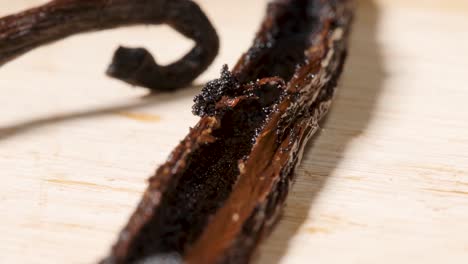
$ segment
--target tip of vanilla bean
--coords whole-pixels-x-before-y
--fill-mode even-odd
[[[131,82],[143,67],[147,63],[154,64],[154,60],[152,56],[146,49],[142,48],[132,48],[124,47],[120,46],[115,52],[113,56],[112,61],[106,70],[106,74],[111,77],[125,81]]]

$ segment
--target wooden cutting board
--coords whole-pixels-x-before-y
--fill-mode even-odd
[[[254,261],[259,263],[468,263],[468,4],[465,0],[399,1],[381,0],[377,2],[360,1],[353,32],[349,59],[331,112],[320,133],[308,147],[283,217],[272,235],[261,247]],[[162,64],[175,59],[190,48],[191,43],[166,27],[135,27],[77,36],[34,51],[0,69],[0,234],[0,263],[93,263],[105,254],[138,201],[146,185],[146,180],[197,120],[190,112],[193,96],[199,92],[201,84],[216,77],[223,63],[233,64],[248,47],[263,15],[266,1],[239,1],[199,0],[221,34],[222,50],[215,63],[196,82],[194,86],[175,93],[147,96],[145,89],[131,87],[105,77],[103,73],[115,47],[120,44],[149,47]],[[4,15],[45,2],[37,0],[0,0],[0,14]]]

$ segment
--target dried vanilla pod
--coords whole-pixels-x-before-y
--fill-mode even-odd
[[[133,85],[143,86],[156,91],[169,91],[187,86],[206,69],[213,61],[219,51],[219,40],[215,30],[199,6],[190,0],[53,0],[43,5],[12,15],[0,18],[0,66],[37,47],[80,33],[114,28],[139,24],[167,24],[188,38],[194,40],[195,45],[188,54],[172,64],[165,66],[158,65],[152,55],[145,48],[130,48],[120,47],[116,51],[106,73],[110,76],[121,80]]]
[[[149,185],[141,201],[104,263],[144,263],[149,260],[159,264],[167,261],[190,263],[247,263],[259,243],[270,231],[279,216],[294,175],[294,168],[299,164],[305,144],[318,129],[320,121],[328,111],[345,61],[348,37],[354,9],[351,0],[276,0],[269,4],[267,14],[250,50],[243,55],[231,73],[224,67],[220,78],[207,84],[200,95],[196,97],[193,110],[201,119],[149,181]]]
[[[231,72],[224,66],[220,78],[207,84],[200,95],[196,97],[193,112],[202,118],[175,149],[166,161],[149,180],[149,185],[141,201],[103,263],[248,263],[258,244],[270,232],[280,213],[294,176],[294,169],[300,162],[305,144],[319,127],[319,122],[329,110],[346,57],[347,41],[353,14],[352,0],[274,0],[269,4],[265,18],[251,48],[241,58]],[[5,63],[34,48],[77,33],[136,24],[155,24],[166,23],[196,42],[195,47],[179,61],[167,66],[159,66],[145,49],[120,48],[116,52],[107,74],[132,84],[145,86],[155,90],[171,90],[187,85],[212,62],[218,50],[219,42],[215,31],[198,6],[188,0],[56,0],[36,8],[0,19],[0,65]]]

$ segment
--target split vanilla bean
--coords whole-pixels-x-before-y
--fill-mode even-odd
[[[107,70],[108,75],[134,85],[146,87],[156,91],[168,91],[187,86],[210,65],[216,56],[219,48],[219,40],[215,30],[198,5],[189,0],[55,0],[41,6],[13,15],[8,16],[0,19],[0,66],[21,55],[39,46],[79,33],[94,31],[139,24],[167,24],[188,38],[194,40],[195,44],[191,51],[178,61],[166,66],[158,65],[152,55],[145,48],[129,48],[121,47],[115,52],[111,63]]]
[[[150,179],[142,200],[106,259],[102,263],[165,263],[169,261],[185,263],[248,263],[259,242],[269,233],[278,218],[294,176],[294,168],[299,164],[305,144],[319,127],[319,122],[329,109],[346,56],[347,42],[353,11],[352,0],[275,0],[268,5],[267,14],[250,50],[243,55],[231,73],[225,66],[220,78],[208,83],[196,98],[193,112],[201,117],[199,122],[176,148],[167,160]]]
[[[294,169],[300,162],[305,145],[319,127],[319,123],[329,110],[346,57],[347,44],[353,13],[352,0],[273,0],[268,6],[267,13],[251,48],[241,58],[231,72],[224,66],[220,78],[208,83],[194,100],[193,113],[202,117],[151,178],[141,201],[106,258],[101,262],[107,264],[136,263],[248,263],[257,246],[270,231],[279,217],[294,176]],[[212,26],[197,6],[189,0],[57,0],[35,9],[0,19],[0,65],[36,47],[76,33],[134,24],[154,24],[167,23],[186,36],[195,40],[196,46],[180,61],[165,67],[158,66],[147,50],[122,48],[117,50],[108,74],[132,84],[145,86],[157,90],[171,90],[189,83],[211,63],[218,49],[218,39]]]

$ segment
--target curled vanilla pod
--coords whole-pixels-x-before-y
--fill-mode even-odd
[[[196,98],[193,112],[201,117],[198,123],[175,149],[166,161],[149,180],[149,185],[140,203],[114,245],[104,263],[248,263],[258,244],[270,232],[280,213],[294,176],[294,169],[300,162],[305,144],[319,127],[319,122],[329,110],[346,57],[347,43],[354,9],[351,0],[275,0],[268,5],[267,14],[251,48],[244,54],[231,72],[224,66],[220,78],[208,83]]]
[[[210,22],[198,5],[189,0],[54,0],[43,5],[12,15],[0,18],[0,66],[21,55],[41,45],[47,44],[78,33],[94,31],[139,24],[167,24],[188,38],[194,40],[195,45],[188,54],[172,64],[165,66],[158,65],[152,55],[145,48],[131,48],[121,47],[116,50],[111,63],[107,70],[108,75],[134,85],[142,86],[157,91],[168,91],[187,86],[210,65],[218,53],[219,41],[217,34]]]

